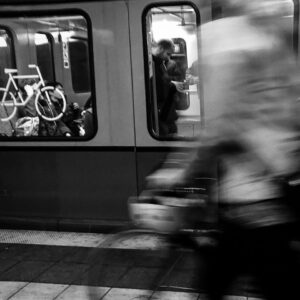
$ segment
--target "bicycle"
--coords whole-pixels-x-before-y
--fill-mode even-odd
[[[4,71],[9,77],[5,88],[1,87],[0,90],[0,97],[1,101],[0,104],[5,108],[7,113],[7,107],[13,107],[12,111],[8,113],[8,117],[0,118],[1,121],[8,121],[12,119],[15,115],[18,107],[24,107],[35,95],[35,108],[39,116],[47,121],[56,121],[62,117],[66,109],[66,100],[64,95],[59,89],[52,86],[47,86],[44,81],[42,75],[38,66],[34,64],[29,64],[28,67],[32,69],[35,68],[38,74],[34,75],[12,75],[19,72],[15,69],[5,68]],[[25,99],[22,92],[19,87],[15,79],[38,79],[39,81],[32,86],[32,93],[28,93]],[[57,93],[60,97],[61,103],[57,104],[51,96],[51,92],[52,94]],[[11,91],[11,84],[15,92],[15,94]],[[50,116],[46,112],[50,112]]]
[[[80,275],[80,279],[86,283],[86,294],[92,299],[99,298],[95,286],[103,284],[108,287],[111,282],[111,262],[116,266],[121,266],[115,280],[114,286],[126,286],[133,280],[137,270],[143,269],[149,274],[142,283],[138,278],[137,289],[145,289],[132,299],[160,300],[163,290],[173,289],[177,292],[185,292],[196,293],[203,292],[202,279],[205,273],[205,262],[210,253],[215,246],[218,232],[213,228],[201,228],[201,220],[205,215],[204,211],[208,205],[208,189],[205,185],[213,180],[209,178],[197,178],[202,185],[198,187],[187,187],[158,190],[147,190],[137,197],[130,197],[128,203],[129,215],[132,223],[112,234],[100,242],[84,254],[85,263],[89,266],[87,272]],[[186,281],[180,281],[179,271],[184,272],[184,276],[190,276],[189,284],[185,285]],[[170,286],[170,281],[176,284]],[[149,251],[135,251],[139,249]],[[170,280],[176,278],[176,281]]]

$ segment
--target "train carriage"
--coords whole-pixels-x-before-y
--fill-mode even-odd
[[[1,207],[0,218],[3,226],[34,227],[49,229],[68,229],[93,230],[128,224],[127,198],[143,190],[145,177],[161,163],[171,150],[193,146],[193,140],[204,126],[208,113],[210,87],[205,87],[200,80],[186,89],[182,98],[186,105],[178,107],[177,134],[171,136],[162,134],[159,127],[157,101],[151,80],[154,75],[151,50],[159,40],[165,38],[174,40],[175,48],[172,59],[181,65],[185,73],[198,61],[201,48],[201,26],[227,13],[222,1],[204,0],[174,1],[165,0],[157,1],[144,0],[78,1],[32,1],[0,0],[0,159],[1,165],[0,188]],[[43,93],[45,86],[55,86],[61,85],[66,103],[63,116],[55,120],[44,118],[42,112],[55,114],[60,100],[53,100],[46,108],[48,93],[52,97],[55,92]],[[291,31],[290,47],[298,54],[298,24],[299,18],[298,1],[290,1],[291,13],[285,20]],[[8,74],[12,74],[13,82],[8,86]],[[201,70],[196,67],[196,77],[201,78]],[[38,66],[40,75],[30,65]],[[84,125],[89,114],[89,125]]]

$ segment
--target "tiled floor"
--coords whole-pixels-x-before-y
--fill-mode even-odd
[[[64,232],[44,231],[22,230],[8,230],[0,230],[0,239],[1,243],[31,244],[46,245],[69,246],[94,247],[96,247],[109,237],[109,235],[102,234],[84,233]]]
[[[122,248],[139,249],[154,249],[165,246],[165,242],[164,237],[150,232],[136,230],[128,231],[118,234],[81,233],[69,232],[42,231],[26,230],[12,230],[8,229],[2,230],[0,228],[0,243],[21,244],[53,245],[60,246],[96,247]],[[116,244],[115,239],[118,235],[118,241]]]
[[[18,282],[2,282],[0,284],[0,299],[2,300],[6,299],[17,300],[55,300],[94,300],[99,299],[108,300],[128,300],[135,299],[144,300],[148,299],[155,300],[207,300],[206,296],[202,294],[186,292],[161,291],[153,293],[152,291],[139,289],[127,289],[103,287],[71,285],[51,284],[40,283]],[[257,298],[250,298],[239,296],[228,296],[224,296],[224,300],[264,300]]]
[[[117,235],[90,234],[80,233],[5,230],[0,230],[0,300],[16,299],[23,300],[50,300],[54,299],[77,300],[90,300],[94,299],[115,300],[145,299],[158,300],[207,300],[198,281],[194,280],[195,262],[194,252],[183,249],[172,249],[165,246],[169,245],[162,235],[157,235],[147,232],[127,232]],[[223,298],[229,300],[256,300],[245,289],[247,281],[240,281],[232,291],[233,296]],[[197,282],[197,287],[193,284]]]

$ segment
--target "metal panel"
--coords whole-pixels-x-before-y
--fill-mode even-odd
[[[135,157],[132,147],[124,149],[103,151],[71,151],[67,150],[45,151],[32,150],[22,151],[0,151],[0,161],[9,163],[2,163],[2,175],[0,181],[0,195],[2,202],[0,216],[37,217],[64,219],[77,219],[86,220],[90,219],[107,220],[127,220],[127,200],[129,196],[136,194],[134,161]]]

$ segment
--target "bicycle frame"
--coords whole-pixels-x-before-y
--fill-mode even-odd
[[[5,68],[5,72],[9,77],[5,88],[0,87],[0,91],[4,93],[3,94],[0,104],[5,107],[13,107],[13,111],[9,115],[8,117],[0,119],[3,121],[7,121],[11,119],[15,114],[17,110],[17,107],[25,106],[31,99],[35,97],[35,107],[38,114],[44,119],[48,121],[55,121],[61,118],[66,108],[66,101],[64,95],[60,92],[63,101],[62,112],[54,114],[51,108],[52,104],[50,96],[48,91],[55,90],[55,88],[46,86],[39,68],[36,64],[29,64],[28,67],[31,68],[35,68],[37,73],[36,75],[15,75],[12,73],[16,73],[19,71],[17,69],[13,69]],[[38,79],[38,82],[33,84],[33,92],[32,94],[27,91],[27,95],[25,99],[23,94],[17,84],[16,79]],[[46,100],[48,108],[50,109],[52,116],[50,117],[43,114],[40,110],[38,100],[41,97]],[[18,94],[16,95],[10,90],[12,84],[16,92]],[[6,99],[8,95],[10,95],[10,99]]]
[[[22,94],[15,80],[16,79],[39,79],[39,81],[36,85],[34,89],[35,91],[39,90],[41,86],[45,86],[44,80],[43,79],[38,68],[39,67],[36,68],[38,73],[37,75],[13,75],[11,71],[8,74],[9,78],[5,88],[5,92],[1,100],[2,104],[5,99],[12,83],[17,92],[19,101],[18,102],[16,98],[12,99],[14,100],[14,104],[10,104],[13,106],[13,105],[18,106],[25,106],[34,95],[35,94],[29,95],[24,99]],[[5,104],[9,107],[10,105]]]

